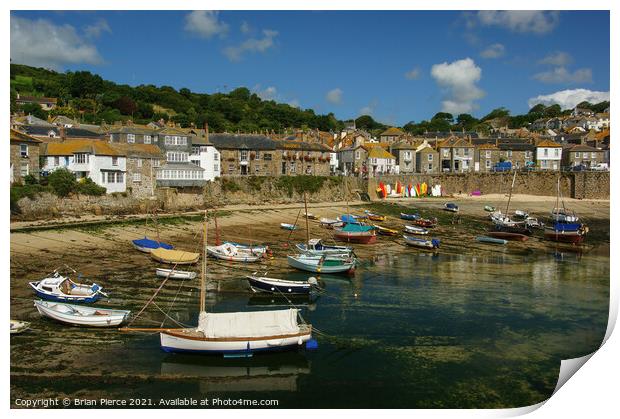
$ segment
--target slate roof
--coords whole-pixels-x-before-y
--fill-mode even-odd
[[[381,147],[374,147],[369,151],[368,156],[368,158],[372,158],[391,159],[396,159],[395,156],[390,153],[386,150]]]
[[[545,147],[549,148],[556,147],[558,148],[562,146],[561,145],[553,141],[549,140],[542,140],[536,144],[536,147]]]
[[[594,152],[601,151],[591,146],[580,144],[578,144],[568,148],[567,152]]]
[[[307,151],[315,151],[328,152],[333,151],[328,147],[319,143],[312,143],[294,140],[271,140],[276,142],[276,149],[296,150]]]
[[[396,127],[390,127],[380,134],[380,136],[398,136],[406,134],[400,129]]]
[[[128,157],[137,158],[163,158],[164,156],[163,152],[158,146],[151,144],[139,144],[111,143],[107,143],[111,148],[118,151],[124,155]]]
[[[205,169],[199,166],[189,162],[168,162],[159,168],[162,170],[193,170],[204,171]],[[190,179],[171,179],[174,180],[190,180]],[[191,179],[196,181],[197,179]]]
[[[535,148],[532,144],[528,143],[521,143],[512,142],[508,143],[500,143],[498,146],[500,150],[506,151],[510,150],[515,151],[533,151]]]
[[[53,131],[57,137],[60,137],[60,128],[53,126],[29,125],[25,125],[21,127],[21,130],[31,135],[38,136],[43,136],[48,137],[50,131]],[[66,138],[88,138],[99,139],[103,138],[102,134],[97,133],[87,129],[77,128],[64,128]]]
[[[10,129],[10,141],[23,142],[37,143],[38,144],[42,142],[42,141],[33,137],[29,135],[13,129]]]
[[[151,135],[158,135],[159,130],[154,129],[147,127],[132,125],[128,126],[112,126],[106,131],[110,134],[137,134],[144,135],[142,134]]]
[[[215,133],[217,134],[210,134],[209,137],[210,142],[214,145],[216,149],[242,149],[265,150],[275,150],[277,146],[277,142],[263,135],[241,134]]]

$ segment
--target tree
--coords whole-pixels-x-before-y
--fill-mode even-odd
[[[431,121],[437,121],[435,120],[445,121],[451,124],[453,123],[454,118],[452,114],[451,113],[443,112],[438,112],[432,117]]]
[[[103,92],[104,88],[104,81],[100,76],[94,75],[88,71],[79,71],[74,73],[68,72],[69,91],[72,96],[81,98],[88,97],[93,97],[97,94]]]
[[[191,90],[187,88],[181,88],[179,91],[180,94],[186,98],[188,98],[189,99],[191,95]]]
[[[486,121],[492,119],[506,117],[510,115],[510,111],[504,107],[500,107],[493,110],[491,112],[481,119],[481,121]]]
[[[59,197],[65,197],[75,190],[77,183],[74,175],[68,170],[64,168],[59,169],[55,170],[49,175],[48,179],[48,183]]]
[[[132,115],[138,110],[138,106],[131,98],[126,96],[122,96],[114,102],[114,108],[118,109],[123,115]]]
[[[469,131],[473,130],[475,126],[479,123],[479,120],[471,115],[470,114],[462,113],[457,116],[457,123],[459,126],[467,131]]]
[[[542,104],[538,104],[536,105],[530,109],[528,113],[531,114],[536,113],[541,114],[544,112],[545,108],[546,107]]]
[[[376,121],[369,115],[364,115],[355,119],[355,123],[356,127],[365,130],[369,131],[378,129],[383,130],[387,127],[385,125]]]
[[[554,104],[544,109],[543,116],[552,118],[561,115],[562,111],[561,106],[558,104]]]
[[[21,110],[27,115],[31,115],[41,119],[46,120],[48,115],[48,113],[41,108],[41,106],[35,103],[28,103],[21,105]]]

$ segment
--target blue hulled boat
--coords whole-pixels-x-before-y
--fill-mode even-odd
[[[319,286],[316,278],[312,277],[305,281],[294,281],[272,278],[256,276],[252,275],[246,277],[252,290],[255,292],[263,292],[277,294],[310,294],[313,288]]]

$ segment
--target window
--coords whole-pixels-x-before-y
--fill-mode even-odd
[[[218,173],[219,171],[219,163],[217,162],[215,162],[213,166],[213,169],[215,173]]]
[[[575,152],[575,158],[580,158],[580,152]],[[584,156],[585,158],[585,155]]]
[[[243,161],[247,161],[248,157],[248,151],[246,150],[241,150],[240,153],[240,160]]]
[[[548,155],[548,149],[546,148],[544,149],[543,150],[543,154],[546,158]]]
[[[356,151],[355,154],[355,158],[356,160],[360,159],[361,156],[360,151]]]
[[[135,135],[133,134],[127,134],[127,143],[135,143]]]
[[[165,136],[165,145],[172,145],[172,141],[170,136]]]
[[[291,164],[290,162],[290,173],[296,173],[296,163],[292,162]]]
[[[84,164],[88,163],[88,154],[84,153],[77,153],[79,154],[75,154],[74,162],[77,164]]]
[[[157,159],[152,159],[151,162],[152,166],[155,167],[159,167],[160,165],[160,161]]]
[[[559,157],[560,155],[560,150],[559,148],[555,148],[554,151],[554,155],[555,157]]]
[[[444,157],[448,157],[450,153],[450,150],[448,149],[443,149],[443,155]]]
[[[158,142],[158,136],[156,135],[154,136],[153,137],[153,142],[156,143]]]
[[[485,153],[485,155],[487,159],[491,158],[491,151],[489,150],[488,149]]]
[[[121,172],[117,172],[116,175],[116,182],[119,183],[123,183],[124,181],[124,174]]]
[[[166,153],[167,159],[167,161],[172,162],[187,162],[189,157],[189,153],[185,152],[181,152],[171,151]]]
[[[229,174],[233,174],[235,170],[235,166],[233,164],[229,164],[228,166],[228,170]]]
[[[118,166],[118,157],[112,157],[112,166]]]
[[[433,156],[432,154],[428,154],[428,161],[431,162],[433,161]]]
[[[139,173],[134,173],[133,176],[133,183],[140,183],[141,181],[141,174]]]
[[[491,160],[486,160],[485,164],[487,169],[489,169],[491,166]]]
[[[200,161],[198,160],[192,160],[189,162],[198,166],[200,166]]]
[[[433,170],[433,165],[434,164],[430,163],[428,165],[428,170],[431,171]]]
[[[24,177],[28,175],[29,173],[29,165],[27,161],[23,161],[25,162],[21,162],[20,169],[20,173],[21,177]]]
[[[54,158],[54,166],[59,166],[60,162],[59,160],[61,159],[57,156],[55,157]]]
[[[192,154],[196,155],[201,153],[199,152],[201,151],[199,146],[192,146]]]
[[[255,160],[260,160],[261,158],[260,153],[261,152],[257,150],[256,153]]]
[[[142,167],[142,160],[141,158],[137,158],[136,161],[137,163],[137,167],[140,168]]]
[[[411,152],[409,151],[405,151],[404,154],[404,158],[408,160],[411,159]]]
[[[107,183],[115,183],[115,173],[113,172],[107,172]]]
[[[507,156],[511,158],[512,156],[512,150],[508,150],[507,152]]]
[[[470,149],[468,148],[464,148],[463,150],[462,148],[464,156],[469,156],[469,153]]]
[[[272,155],[269,153],[265,153],[263,157],[264,160],[267,161],[271,161],[272,159]]]
[[[151,144],[152,140],[152,139],[151,135],[144,135],[144,144]]]
[[[22,158],[28,157],[28,145],[26,144],[20,144],[20,154]]]
[[[106,174],[105,172],[101,172],[101,183],[104,184],[106,183]]]

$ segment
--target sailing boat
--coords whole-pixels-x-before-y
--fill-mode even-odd
[[[575,244],[581,243],[584,239],[588,231],[588,227],[578,221],[579,219],[574,212],[568,211],[565,207],[563,199],[562,200],[562,208],[559,207],[559,203],[561,194],[560,189],[560,179],[558,176],[557,188],[556,205],[552,212],[552,216],[553,226],[545,228],[544,236],[546,240]]]
[[[148,238],[146,234],[148,219],[148,215],[145,219],[145,234],[144,238],[140,239],[132,240],[133,247],[138,250],[145,253],[151,253],[153,250],[161,248],[167,250],[172,250],[173,246],[169,244],[160,241],[158,227],[157,222],[155,217],[155,222],[157,230],[157,240],[153,240]]]
[[[161,348],[167,352],[183,352],[213,354],[237,354],[249,356],[256,351],[269,351],[295,348],[310,340],[312,333],[312,325],[298,322],[299,309],[244,312],[218,313],[206,313],[205,304],[206,293],[205,282],[207,258],[207,219],[205,210],[205,219],[203,231],[203,254],[201,268],[200,309],[197,328],[160,329],[160,336]]]
[[[511,187],[507,203],[505,214],[501,214],[501,211],[494,212],[490,215],[495,227],[493,233],[511,233],[511,235],[516,235],[520,236],[523,235],[528,236],[532,234],[532,231],[528,223],[524,220],[514,220],[509,217],[509,209],[517,173],[515,169]],[[523,239],[519,237],[518,239]]]

